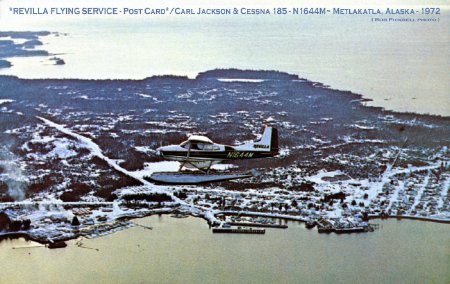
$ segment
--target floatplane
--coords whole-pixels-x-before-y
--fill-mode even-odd
[[[226,160],[235,160],[265,158],[273,157],[279,155],[277,128],[266,126],[262,135],[259,140],[240,145],[232,146],[215,143],[205,136],[195,135],[189,136],[187,140],[178,145],[170,145],[161,147],[156,150],[155,154],[165,159],[180,162],[180,166],[178,172],[155,172],[150,176],[150,180],[163,183],[186,184],[195,184],[199,183],[237,179],[251,177],[252,173],[230,174],[210,174],[210,170],[213,165],[218,164]],[[182,171],[183,168],[199,170],[196,173],[187,173]]]

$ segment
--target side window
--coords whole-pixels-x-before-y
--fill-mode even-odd
[[[216,145],[213,145],[213,150],[217,150],[215,151],[220,150],[220,147]]]
[[[216,145],[209,144],[205,144],[205,148],[204,148],[205,150],[214,151],[220,150],[220,147]]]

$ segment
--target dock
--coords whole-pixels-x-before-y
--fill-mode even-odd
[[[335,229],[332,227],[328,227],[318,226],[318,233],[328,233],[335,232]]]
[[[226,222],[231,226],[238,226],[255,227],[259,227],[272,228],[287,229],[288,227],[288,225],[276,224],[271,224],[267,223],[267,224],[262,223],[246,222]]]
[[[265,229],[259,229],[247,228],[243,228],[237,227],[239,228],[213,228],[212,231],[214,233],[227,233],[246,234],[265,234]]]
[[[370,224],[367,226],[360,226],[348,227],[328,226],[318,226],[318,233],[331,233],[333,232],[337,234],[361,233],[368,232],[373,232],[375,228],[379,228],[374,224]]]
[[[352,233],[357,233],[368,232],[368,229],[363,227],[354,227],[352,228],[337,228],[333,231],[337,234]]]

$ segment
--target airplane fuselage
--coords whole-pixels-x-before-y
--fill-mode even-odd
[[[222,160],[243,159],[250,159],[271,157],[275,154],[268,151],[254,150],[244,150],[236,149],[235,147],[215,144],[219,149],[210,151],[206,150],[196,150],[192,149],[188,150],[181,147],[177,145],[172,145],[157,149],[161,156],[169,160],[174,160],[178,161],[187,159],[194,160],[204,161],[211,160],[217,160],[224,161]]]
[[[213,165],[221,162],[225,160],[252,159],[272,157],[278,155],[278,137],[277,130],[267,126],[260,140],[236,146],[231,146],[215,143],[205,136],[194,135],[179,145],[171,145],[158,148],[156,153],[168,160],[172,160],[182,162],[181,166],[194,167],[200,169],[208,169]]]

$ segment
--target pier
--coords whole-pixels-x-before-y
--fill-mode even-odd
[[[228,222],[229,225],[233,226],[237,226],[256,227],[261,227],[272,228],[287,229],[288,227],[288,225],[276,224],[264,223],[246,222]]]
[[[237,227],[239,228],[213,228],[212,231],[214,233],[228,233],[247,234],[265,234],[265,229],[257,229],[247,228],[243,228]]]
[[[354,233],[359,233],[368,232],[368,228],[360,227],[353,227],[351,228],[335,228],[334,231],[337,234]]]

